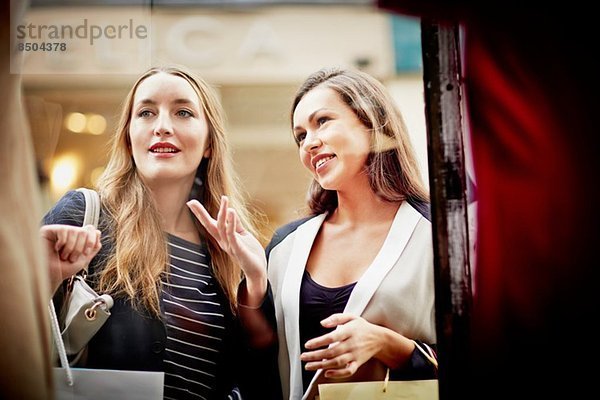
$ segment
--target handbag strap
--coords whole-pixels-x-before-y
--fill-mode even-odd
[[[98,229],[100,209],[100,199],[98,193],[94,190],[82,187],[77,189],[77,191],[83,193],[85,200],[85,208],[84,217],[83,221],[82,226],[91,225]],[[87,273],[87,264],[82,271]]]
[[[98,227],[100,210],[100,201],[98,193],[94,190],[82,187],[76,190],[84,194],[85,200],[85,212],[83,221],[82,226],[91,225],[97,228]]]
[[[71,368],[69,364],[64,343],[60,332],[60,328],[58,320],[54,306],[53,300],[51,298],[49,307],[51,323],[52,333],[59,356],[61,366],[65,369],[67,378],[67,383],[69,386],[73,386],[74,380]]]

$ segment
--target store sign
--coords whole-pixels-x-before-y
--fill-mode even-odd
[[[374,10],[341,7],[324,9],[309,7],[287,8],[261,8],[251,12],[232,12],[202,9],[176,10],[154,9],[152,13],[146,8],[127,10],[113,7],[103,8],[32,9],[23,21],[11,22],[15,60],[13,71],[27,74],[137,74],[153,65],[172,63],[181,64],[198,71],[214,82],[242,81],[247,82],[287,82],[301,79],[311,72],[324,66],[361,66],[374,75],[385,78],[394,72],[394,63],[390,21],[387,15]]]

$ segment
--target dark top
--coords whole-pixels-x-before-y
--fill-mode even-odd
[[[228,331],[232,318],[228,301],[213,275],[209,253],[205,245],[198,245],[172,235],[168,235],[169,252],[170,256],[168,272],[163,273],[161,295],[161,310],[164,320],[167,338],[163,361],[165,374],[164,398],[176,399],[223,398],[217,393],[218,378],[228,366],[227,352]],[[230,395],[235,399],[242,398],[236,386]]]
[[[302,352],[307,351],[304,345],[308,340],[321,336],[334,330],[321,326],[320,321],[334,314],[343,312],[356,282],[339,287],[332,288],[323,286],[314,281],[305,269],[303,276],[300,291],[299,319],[300,327],[300,342],[302,346]],[[304,369],[306,362],[302,361],[302,373],[303,385],[305,392],[316,371],[308,371]]]

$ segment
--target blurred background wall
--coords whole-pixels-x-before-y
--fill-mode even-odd
[[[234,153],[234,161],[253,206],[265,213],[268,219],[267,236],[278,226],[302,215],[309,175],[300,164],[290,128],[290,106],[296,87],[311,73],[324,66],[358,67],[380,79],[390,90],[404,116],[421,164],[424,181],[428,182],[419,21],[382,12],[369,1],[184,1],[63,1],[33,0],[23,21],[11,21],[12,31],[22,35],[21,42],[30,43],[30,50],[23,49],[25,59],[22,69],[27,110],[41,176],[46,176],[44,211],[70,188],[93,186],[107,160],[108,142],[114,131],[122,101],[138,75],[150,66],[169,63],[182,64],[198,73],[218,89],[227,116],[227,129]],[[46,43],[58,43],[49,51]],[[101,34],[91,26],[99,27]]]

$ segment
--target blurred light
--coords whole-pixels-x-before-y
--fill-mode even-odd
[[[53,164],[50,176],[50,180],[52,191],[56,194],[60,194],[65,192],[69,189],[72,188],[76,181],[80,167],[80,160],[74,155],[65,155],[56,159]]]
[[[93,187],[95,187],[97,186],[97,182],[99,178],[104,171],[105,167],[104,166],[100,166],[93,169],[90,174],[90,180]]]
[[[106,128],[106,119],[102,115],[96,114],[87,114],[87,122],[86,127],[88,132],[94,135],[99,135],[103,134]]]
[[[65,119],[65,124],[66,128],[73,132],[80,133],[85,129],[86,125],[86,117],[83,113],[74,112],[68,114]]]

